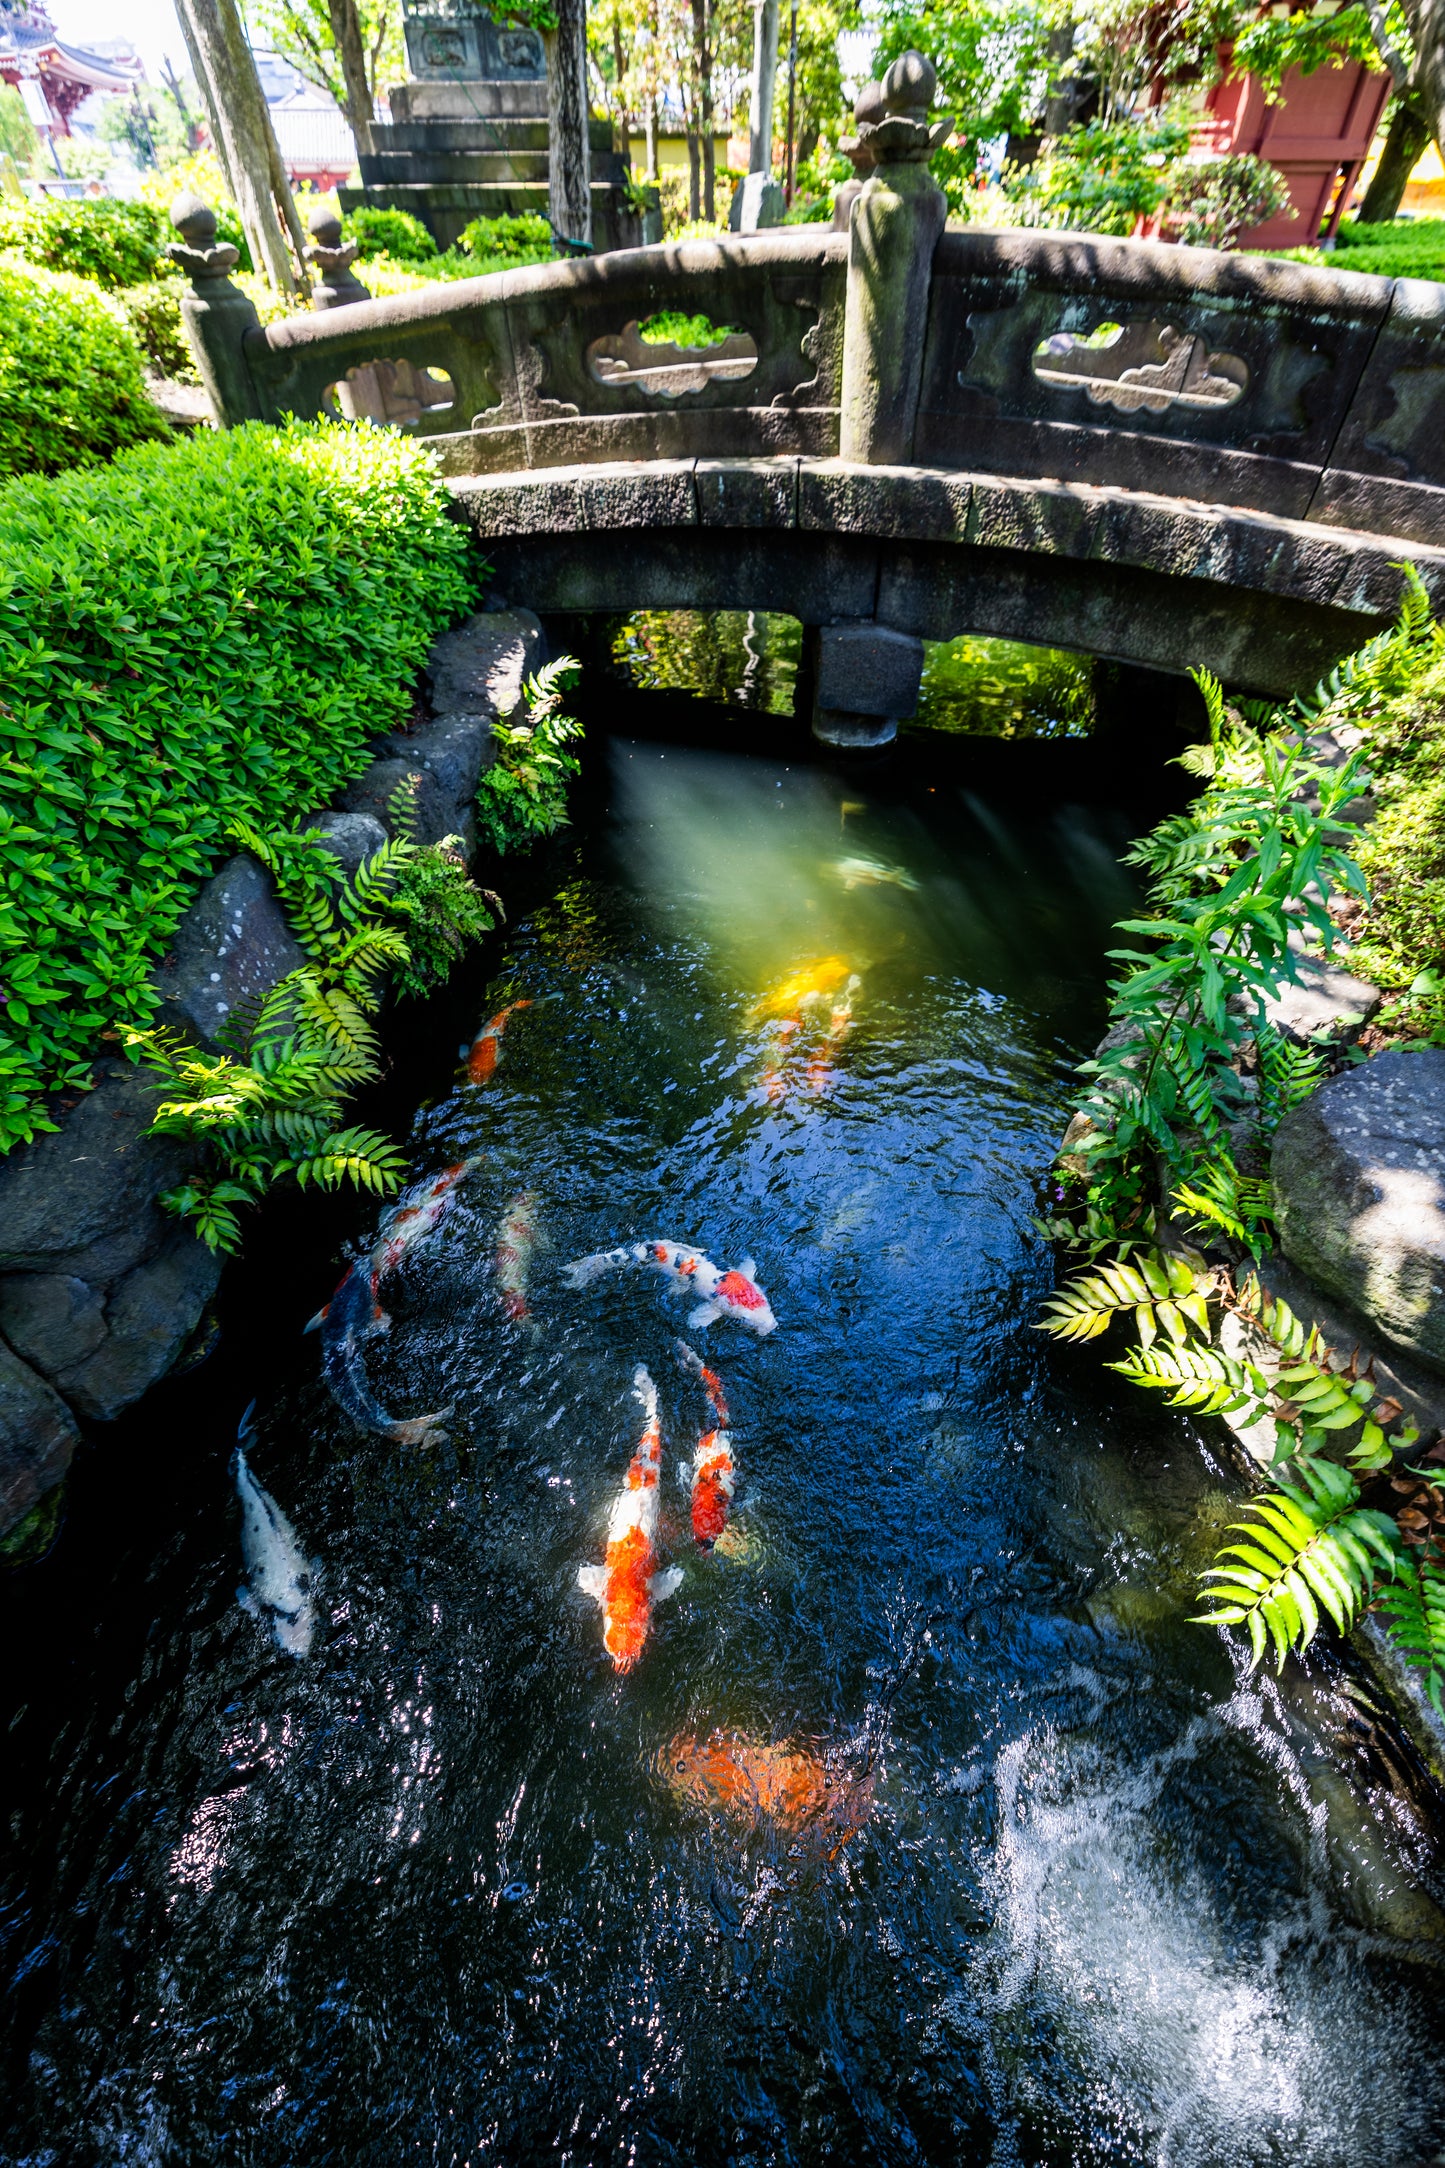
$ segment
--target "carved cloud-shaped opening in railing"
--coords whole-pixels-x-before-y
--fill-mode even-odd
[[[1088,334],[1058,331],[1036,348],[1032,365],[1035,378],[1056,390],[1084,389],[1092,402],[1124,412],[1164,412],[1174,407],[1214,412],[1233,406],[1249,387],[1249,368],[1243,359],[1227,352],[1208,350],[1202,338],[1152,319],[1128,324],[1104,323]]]
[[[322,397],[323,409],[330,417],[369,421],[379,426],[415,427],[425,412],[444,411],[453,406],[455,394],[451,376],[437,367],[419,367],[404,359],[380,359],[350,368],[343,379],[326,387]]]
[[[609,388],[634,389],[649,397],[674,398],[706,389],[710,384],[741,379],[755,371],[758,361],[757,344],[748,332],[713,326],[707,318],[678,319],[649,319],[645,327],[634,319],[620,332],[593,340],[585,356],[589,373],[596,382]],[[677,327],[672,338],[658,338],[654,327],[667,329],[675,322]]]

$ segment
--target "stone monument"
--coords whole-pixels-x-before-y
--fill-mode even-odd
[[[340,189],[342,211],[378,205],[408,211],[420,219],[445,251],[473,218],[548,212],[548,144],[546,64],[542,39],[535,30],[498,23],[474,0],[403,0],[405,40],[411,79],[390,93],[390,122],[375,124],[373,152],[360,156],[361,187]],[[590,125],[593,234],[597,249],[636,245],[642,240],[642,218],[628,198],[629,160],[614,150],[610,122],[593,120]]]

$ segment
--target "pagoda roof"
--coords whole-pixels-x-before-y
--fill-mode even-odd
[[[73,81],[98,90],[129,90],[139,76],[139,63],[129,68],[59,38],[52,29],[35,22],[0,15],[0,71],[27,75],[46,74]]]

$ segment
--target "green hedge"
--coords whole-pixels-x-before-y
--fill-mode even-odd
[[[362,257],[385,254],[398,263],[425,263],[438,254],[436,241],[423,223],[413,215],[396,208],[364,204],[345,215],[344,228],[346,238],[358,244]]]
[[[164,255],[164,245],[176,237],[159,210],[146,203],[104,199],[69,200],[49,198],[18,204],[0,204],[0,249],[13,249],[32,262],[94,281],[109,290],[146,283],[165,273],[176,276]]]
[[[141,350],[121,308],[91,282],[0,257],[0,477],[25,473],[45,474],[105,460],[118,450],[168,435],[167,427],[146,394]]]
[[[100,1034],[150,1018],[156,1004],[148,973],[202,881],[231,851],[226,825],[239,816],[283,826],[330,799],[368,761],[367,740],[404,718],[414,677],[435,634],[473,604],[476,582],[466,530],[449,517],[445,491],[425,449],[388,432],[326,424],[271,430],[259,425],[123,455],[106,469],[0,486],[0,724],[7,754],[0,766],[0,1150],[50,1125],[42,1095],[86,1080]]]

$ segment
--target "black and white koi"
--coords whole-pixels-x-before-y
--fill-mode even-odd
[[[309,1654],[315,1626],[312,1592],[315,1563],[305,1557],[290,1521],[252,1473],[244,1450],[251,1437],[252,1402],[242,1419],[232,1457],[232,1472],[242,1512],[241,1545],[248,1582],[237,1591],[243,1609],[269,1626],[280,1648],[299,1658]]]

